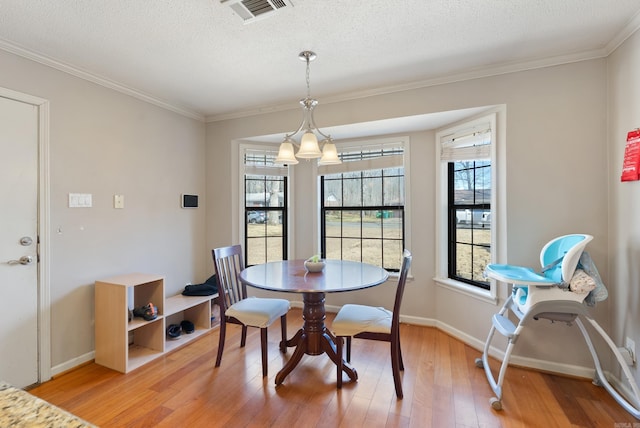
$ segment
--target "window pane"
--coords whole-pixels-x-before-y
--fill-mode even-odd
[[[343,206],[351,207],[360,206],[362,205],[362,192],[361,185],[362,181],[359,177],[358,179],[349,179],[343,181]]]
[[[382,205],[383,192],[382,191],[382,177],[376,177],[374,178],[368,178],[364,179],[362,184],[363,192],[363,199],[362,204],[365,206],[377,206]]]
[[[342,236],[346,238],[359,238],[362,236],[361,232],[362,224],[360,214],[362,213],[359,211],[343,211],[342,224]]]
[[[469,204],[473,204],[475,200],[474,192],[474,168],[473,170],[474,163],[469,161],[465,162],[454,162],[454,169],[453,185],[454,191],[454,205]]]
[[[471,214],[469,210],[465,209],[459,209],[457,210],[456,211],[456,223],[458,226],[464,224],[468,224],[470,220],[471,216]]]
[[[265,181],[261,177],[251,176],[247,176],[245,183],[245,200],[246,206],[250,207],[255,206],[267,206],[266,200]]]
[[[384,238],[391,239],[395,239],[402,240],[403,229],[402,214],[399,210],[386,210],[382,213],[388,213],[387,217],[383,217],[383,225]],[[400,260],[400,257],[403,251],[401,251],[398,256]]]
[[[325,211],[325,237],[340,237],[342,234],[342,223],[341,225],[342,217],[342,213],[339,211]]]
[[[326,248],[326,258],[329,259],[338,259],[338,260],[342,258],[341,247],[341,239],[337,238],[325,238]]]
[[[261,237],[265,236],[266,232],[266,225],[264,219],[264,213],[262,212],[250,211],[247,218],[251,218],[248,225],[247,224],[246,233],[248,238]],[[261,216],[261,221],[256,222],[255,219],[259,212]]]
[[[283,188],[284,184],[282,179],[274,179],[272,178],[267,180],[265,184],[265,188],[266,194],[265,193],[266,206],[273,207],[280,207],[284,206],[284,190]]]
[[[386,269],[395,270],[400,270],[401,264],[401,255],[403,251],[402,245],[402,241],[394,240],[384,240],[383,243],[384,248],[383,249],[384,265],[382,266]]]
[[[472,230],[473,242],[475,245],[489,248],[491,240],[491,233],[490,229],[486,228],[474,228]]]
[[[246,265],[252,265],[259,264],[263,263],[265,259],[266,249],[266,244],[264,238],[247,238],[247,256]]]
[[[379,209],[375,211],[368,210],[363,212],[362,233],[363,238],[371,238],[382,239],[382,223],[378,213],[380,213]]]
[[[465,224],[458,224],[456,227],[456,233],[455,237],[456,241],[462,243],[471,244],[472,242],[472,237],[471,230],[469,226]]]
[[[247,175],[245,181],[245,202],[247,207],[265,206],[276,207],[280,207],[284,206],[284,177],[262,176]]]
[[[384,205],[388,206],[391,205],[395,206],[404,204],[404,177],[385,177],[384,182],[384,196],[383,194]]]
[[[491,198],[491,169],[490,165],[487,165],[480,167],[480,165],[487,162],[476,162],[476,194],[475,192],[476,199],[475,204],[490,204]]]
[[[283,241],[281,237],[267,237],[266,240],[267,249],[266,252],[266,262],[282,260],[283,248],[282,249]]]
[[[283,234],[282,227],[281,227],[283,220],[283,212],[280,210],[274,211],[270,210],[265,213],[266,215],[266,220],[267,224],[271,227],[276,225],[280,226],[280,231],[278,234],[282,236]]]
[[[268,223],[267,226],[267,236],[272,237],[280,237],[284,236],[284,228],[282,223],[278,222],[275,224]],[[282,213],[275,211],[268,213],[274,217]]]
[[[362,259],[363,262],[379,266],[382,266],[382,254],[383,246],[381,240],[364,240]]]
[[[342,259],[344,260],[357,261],[361,261],[361,239],[342,239]]]
[[[486,267],[490,262],[490,256],[491,256],[489,248],[483,247],[475,247],[475,251],[471,275],[471,279],[475,281],[488,283],[483,274]]]
[[[456,246],[456,275],[460,277],[465,279],[472,280],[472,265],[473,259],[472,260],[473,247],[470,245],[457,243]]]
[[[404,167],[395,167],[393,168],[385,168],[383,171],[383,175],[387,177],[396,176],[403,177],[404,175]]]
[[[342,206],[342,179],[325,179],[324,184],[324,205],[328,207],[333,206]]]

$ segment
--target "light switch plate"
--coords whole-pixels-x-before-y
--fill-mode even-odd
[[[92,207],[92,194],[69,193],[68,198],[68,206],[71,208],[80,208],[78,207],[85,208]]]

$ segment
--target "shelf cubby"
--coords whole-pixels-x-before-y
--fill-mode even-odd
[[[188,296],[178,295],[165,297],[164,276],[135,273],[108,278],[95,282],[95,362],[99,364],[121,372],[126,373],[192,341],[211,330],[212,302],[218,295],[202,296]],[[194,323],[195,329],[194,333],[188,334],[183,333],[178,339],[167,339],[165,335],[167,326],[173,323],[180,324],[184,319]],[[136,316],[129,321],[129,309],[144,306],[151,302],[158,308],[158,315],[156,319],[148,321]]]

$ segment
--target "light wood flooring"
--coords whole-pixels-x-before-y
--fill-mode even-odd
[[[126,375],[91,363],[75,369],[37,387],[29,392],[101,427],[417,427],[492,427],[588,427],[631,428],[640,426],[640,422],[623,410],[603,388],[595,386],[588,380],[567,378],[509,366],[504,384],[503,411],[494,411],[488,401],[493,395],[483,370],[476,367],[474,361],[480,352],[434,328],[402,324],[402,349],[405,365],[403,379],[404,399],[398,401],[395,396],[387,343],[359,340],[353,340],[352,363],[360,376],[356,383],[345,381],[342,391],[336,389],[336,369],[327,356],[305,356],[281,386],[275,387],[273,378],[294,349],[282,355],[277,347],[280,337],[279,324],[275,323],[269,330],[269,374],[266,379],[261,376],[259,329],[250,329],[246,348],[239,348],[240,327],[230,324],[221,367],[214,368],[218,337],[217,329],[188,345]],[[287,318],[290,337],[302,324],[301,311],[293,308]],[[327,324],[334,315],[327,314]],[[493,361],[492,366],[499,367],[499,362]]]

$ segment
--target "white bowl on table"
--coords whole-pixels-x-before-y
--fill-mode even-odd
[[[316,273],[320,272],[324,269],[325,265],[325,262],[321,260],[316,262],[309,260],[305,260],[304,265],[305,269],[310,273]]]

